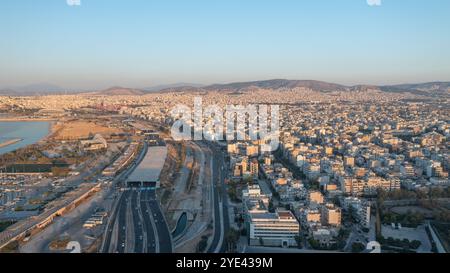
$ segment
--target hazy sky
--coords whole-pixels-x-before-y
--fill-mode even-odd
[[[81,6],[68,6],[65,0],[0,0],[0,87],[45,82],[69,88],[103,88],[115,85],[141,87],[180,82],[207,83],[258,80],[277,78],[322,80],[346,84],[364,83],[377,84],[450,80],[450,0],[382,0],[381,6],[369,6],[366,0],[136,0],[81,0]]]

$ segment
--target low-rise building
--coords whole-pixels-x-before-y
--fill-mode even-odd
[[[322,213],[322,218],[321,216],[322,221],[322,225],[329,226],[340,227],[341,225],[342,216],[341,209],[332,204],[325,204],[327,205],[323,206],[321,211]]]

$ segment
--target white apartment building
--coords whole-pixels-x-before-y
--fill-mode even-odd
[[[289,211],[278,211],[274,213],[265,212],[267,213],[257,213],[249,212],[249,221],[248,225],[249,229],[249,245],[259,245],[279,247],[290,247],[297,246],[296,238],[299,234],[300,230],[300,226],[294,215]]]

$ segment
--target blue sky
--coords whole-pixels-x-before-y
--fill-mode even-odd
[[[269,79],[276,78],[323,80],[345,84],[383,84],[450,80],[450,0],[382,0],[382,6],[369,6],[365,0],[134,0],[81,0],[81,6],[68,6],[65,0],[1,0],[0,8],[0,87],[45,82],[69,88],[103,88],[115,85],[143,87],[176,82],[211,83]]]

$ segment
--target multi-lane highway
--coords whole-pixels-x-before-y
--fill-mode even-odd
[[[122,192],[112,212],[107,226],[101,251],[105,253],[111,252],[116,253],[170,253],[173,251],[172,240],[165,218],[162,212],[154,189],[144,188],[125,188],[125,183],[122,183]],[[142,160],[149,148],[145,143],[143,151],[135,162],[130,167],[121,178],[122,182],[128,177]]]
[[[105,235],[102,252],[129,253],[169,253],[173,252],[173,244],[171,234],[168,228],[164,215],[161,210],[159,202],[156,196],[155,190],[146,188],[134,188],[130,189],[123,189],[121,194],[113,211]],[[226,247],[225,238],[229,229],[228,204],[227,188],[225,182],[224,159],[222,151],[213,144],[203,142],[197,144],[205,155],[206,168],[211,168],[214,222],[213,220],[214,230],[213,237],[206,252],[213,253],[226,252]],[[143,157],[142,154],[130,168],[127,172],[130,174]],[[144,147],[144,156],[148,148]]]
[[[164,216],[160,208],[160,206],[156,198],[154,191],[145,191],[148,201],[145,202],[149,211],[152,215],[156,228],[155,233],[157,234],[158,238],[157,242],[159,246],[159,253],[172,253],[173,251],[172,240],[171,235],[169,230]]]
[[[155,224],[151,215],[151,211],[149,207],[149,196],[150,192],[148,191],[143,191],[145,192],[141,192],[140,207],[140,208],[144,222],[144,226],[143,233],[145,233],[146,242],[146,246],[143,252],[150,253],[157,253],[156,244]],[[159,249],[159,244],[158,247]]]
[[[115,216],[111,225],[114,228],[107,230],[109,236],[105,240],[103,252],[128,253],[172,253],[172,239],[163,214],[156,198],[155,191],[148,189],[126,189],[123,193],[116,208],[117,212],[113,214]]]
[[[111,211],[109,219],[104,235],[102,246],[100,251],[106,253],[112,251],[111,248],[112,240],[114,229],[118,215],[121,210],[120,208],[127,202],[128,193],[124,192],[125,193],[119,193],[119,197],[115,204],[115,206]],[[144,142],[144,146],[140,153],[137,157],[132,163],[129,167],[116,177],[115,177],[113,182],[113,186],[125,184],[123,183],[136,168],[141,161],[142,161],[148,150],[148,144]]]
[[[126,234],[127,220],[127,208],[130,198],[130,192],[128,192],[130,191],[124,192],[122,201],[119,205],[118,210],[119,208],[118,217],[118,224],[117,228],[118,228],[117,250],[117,252],[121,253],[125,253],[126,249],[127,233]]]
[[[209,144],[213,152],[214,164],[214,172],[216,175],[215,180],[219,184],[221,188],[220,197],[220,201],[222,206],[223,218],[222,217],[223,223],[223,232],[222,236],[226,236],[230,228],[229,213],[228,208],[229,210],[228,195],[228,190],[227,186],[225,182],[226,174],[225,167],[224,156],[222,152],[218,147],[213,144]],[[219,253],[226,253],[226,244],[223,239],[220,242],[221,244]]]
[[[131,206],[132,214],[134,225],[134,253],[140,253],[145,252],[144,246],[146,241],[145,230],[144,232],[145,227],[143,222],[143,218],[141,210],[141,206],[140,197],[141,193],[138,191],[133,191],[131,197]]]
[[[209,253],[222,253],[226,251],[225,236],[229,229],[228,203],[227,188],[225,182],[225,173],[223,169],[224,163],[223,153],[215,145],[208,142],[199,143],[199,147],[203,150],[206,156],[206,162],[211,162],[209,167],[211,168],[214,203],[214,230],[213,239],[207,251]]]

